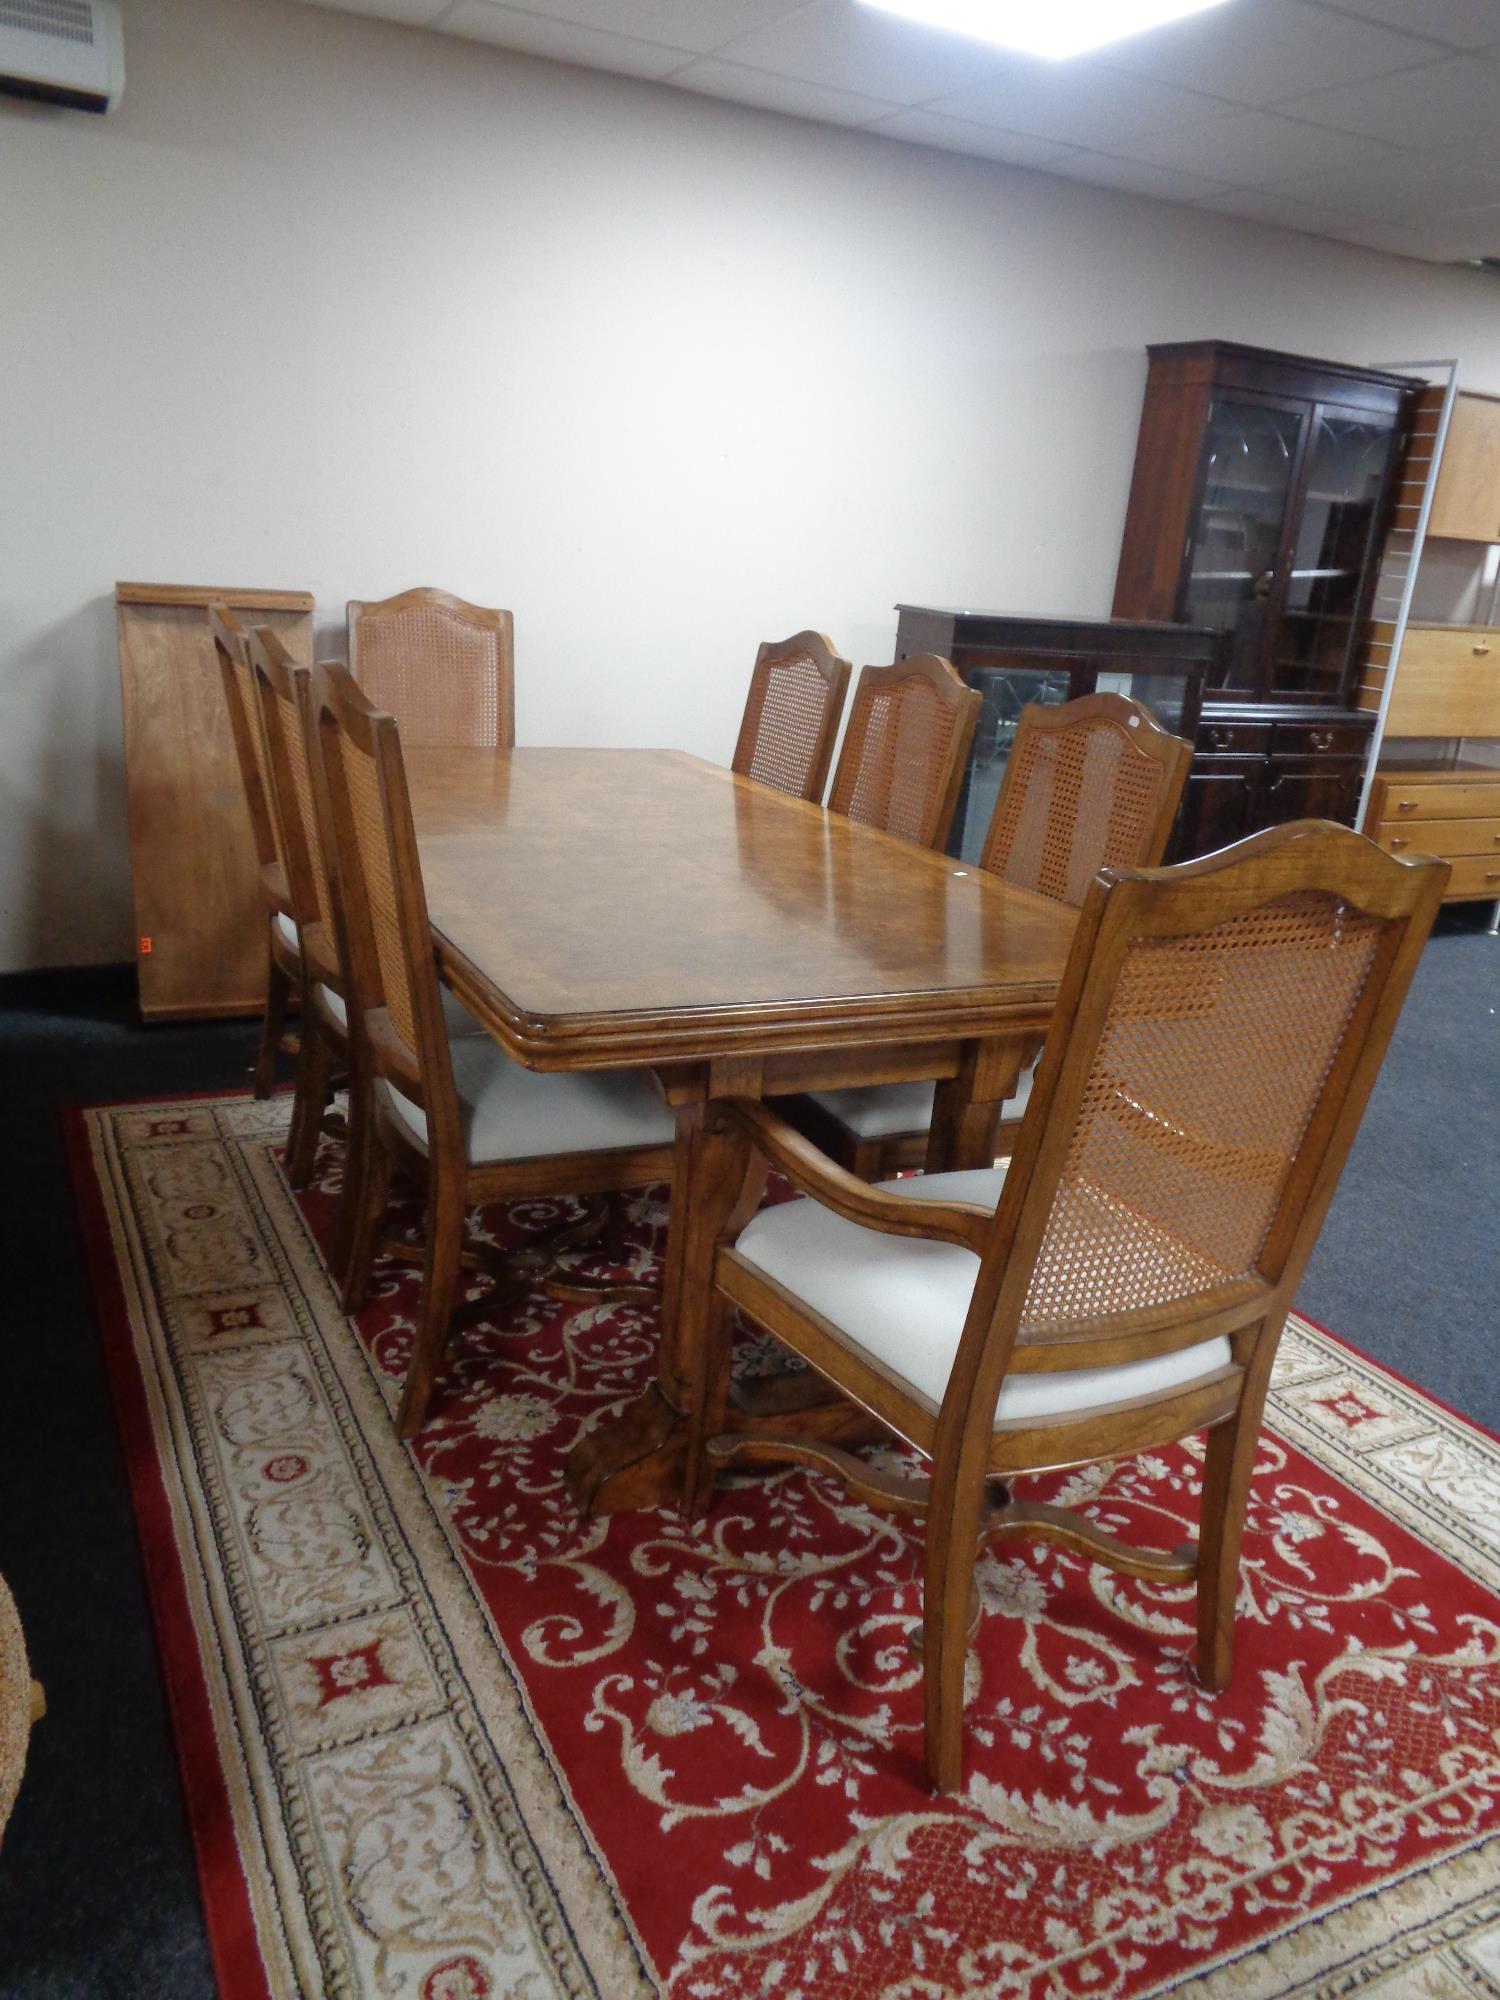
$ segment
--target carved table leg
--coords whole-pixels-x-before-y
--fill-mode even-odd
[[[996,1153],[996,1135],[1004,1100],[1015,1092],[1026,1053],[1036,1040],[1034,1033],[1028,1036],[1013,1035],[966,1045],[956,1076],[938,1082],[924,1168],[930,1173],[992,1166]]]
[[[683,1499],[689,1414],[713,1388],[706,1377],[710,1360],[709,1313],[714,1249],[746,1195],[748,1139],[737,1127],[715,1123],[699,1102],[679,1106],[657,1382],[622,1413],[579,1441],[570,1456],[566,1479],[575,1501],[589,1517],[648,1505],[677,1503]]]

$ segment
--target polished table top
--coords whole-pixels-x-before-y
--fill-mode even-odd
[[[695,1061],[760,1050],[849,1046],[935,1037],[974,1037],[1045,1017],[1062,974],[1076,913],[1048,900],[675,751],[536,749],[506,751],[410,749],[405,758],[430,913],[446,977],[518,1058],[540,1068]]]

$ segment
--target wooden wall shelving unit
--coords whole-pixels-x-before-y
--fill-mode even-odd
[[[1372,622],[1357,697],[1358,708],[1383,717],[1382,739],[1405,746],[1380,754],[1361,823],[1366,834],[1393,853],[1438,852],[1452,865],[1446,901],[1494,901],[1500,930],[1500,758],[1489,762],[1489,753],[1500,746],[1500,626],[1415,615],[1405,623],[1377,616]],[[1461,388],[1453,396],[1445,432],[1441,416],[1450,392],[1447,384],[1434,384],[1419,395],[1392,519],[1392,537],[1415,537],[1413,607],[1434,593],[1423,590],[1428,576],[1471,551],[1500,549],[1500,398]],[[1486,612],[1476,573],[1472,608]],[[1420,525],[1424,501],[1427,507],[1424,538]]]
[[[311,664],[313,598],[306,593],[120,582],[115,590],[123,710],[125,763],[140,1005],[146,1020],[254,1014],[264,1002],[265,914],[254,846],[206,613],[211,602],[226,602],[246,624],[270,624],[298,659]]]

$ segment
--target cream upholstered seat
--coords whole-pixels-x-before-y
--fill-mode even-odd
[[[482,1032],[451,1042],[452,1068],[467,1159],[471,1165],[624,1148],[671,1146],[674,1136],[674,1115],[645,1071],[543,1074],[523,1068]],[[392,1087],[390,1105],[419,1144],[427,1144],[427,1121],[421,1107]]]
[[[946,1391],[980,1267],[980,1257],[962,1246],[929,1239],[887,1235],[848,1220],[808,1196],[759,1211],[736,1240],[737,1253],[831,1323],[938,1408]],[[1230,1342],[1223,1335],[1176,1351],[1106,1368],[1009,1375],[996,1403],[996,1422],[1032,1420],[1064,1412],[1075,1412],[1182,1387],[1223,1369],[1231,1359]],[[1004,1168],[927,1175],[877,1184],[878,1191],[926,1201],[970,1203],[994,1210],[1005,1180]]]
[[[483,1028],[447,988],[440,988],[440,997],[443,1019],[451,1038],[485,1036],[486,1032]],[[347,1011],[344,1000],[332,987],[320,984],[317,989],[319,997],[340,1027],[347,1028]]]
[[[936,1085],[930,1081],[907,1081],[889,1084],[834,1089],[812,1093],[815,1102],[861,1140],[879,1140],[928,1128],[932,1122]],[[1035,1065],[1022,1072],[1016,1093],[1003,1103],[1002,1114],[1006,1120],[1020,1118],[1030,1097]]]

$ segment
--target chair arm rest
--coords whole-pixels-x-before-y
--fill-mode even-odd
[[[742,1125],[755,1147],[798,1188],[848,1220],[883,1233],[948,1242],[982,1255],[993,1223],[993,1212],[978,1205],[917,1200],[880,1191],[844,1170],[759,1099],[727,1098],[716,1101],[712,1109]]]

